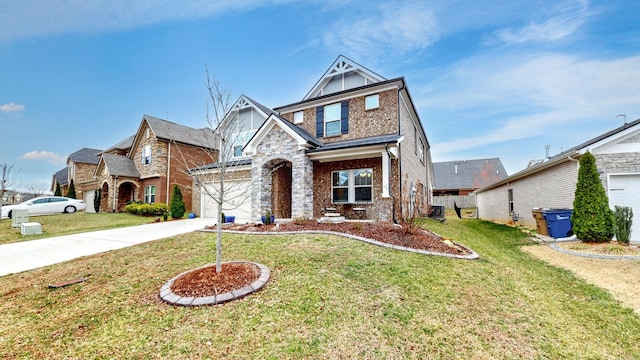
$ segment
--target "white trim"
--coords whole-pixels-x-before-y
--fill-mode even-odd
[[[381,152],[382,160],[382,192],[381,196],[384,198],[390,197],[390,172],[391,160],[386,150]]]
[[[368,84],[378,82],[385,81],[386,79],[361,65],[341,55],[340,55],[320,78],[303,99],[304,100],[323,95],[326,84],[333,78],[338,75],[342,76],[343,85],[342,88],[344,90],[344,74],[351,72],[355,72],[365,78],[365,84]]]

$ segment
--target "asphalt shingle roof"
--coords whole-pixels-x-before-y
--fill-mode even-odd
[[[68,159],[73,162],[80,163],[96,164],[99,162],[100,156],[98,155],[102,150],[90,148],[83,148],[69,155]]]
[[[355,148],[364,146],[379,145],[393,143],[398,141],[402,136],[397,134],[391,134],[389,135],[384,135],[357,139],[323,144],[317,148],[308,150],[307,153],[312,153],[333,150],[352,148]]]
[[[109,175],[114,176],[139,177],[140,175],[132,159],[125,156],[117,155],[109,153],[103,153],[102,158]]]
[[[69,180],[68,179],[68,167],[66,167],[62,169],[55,173],[55,178],[58,183],[62,186],[67,184]]]
[[[215,144],[212,130],[207,128],[197,129],[178,124],[165,120],[156,118],[149,115],[144,115],[144,119],[146,120],[156,137],[166,140],[178,142],[191,145],[212,148]]]
[[[434,189],[476,189],[489,184],[483,183],[489,179],[491,182],[500,181],[508,176],[499,158],[490,158],[488,159],[466,160],[442,162],[434,162],[433,166],[435,181]],[[483,170],[492,170],[488,179],[481,179]]]

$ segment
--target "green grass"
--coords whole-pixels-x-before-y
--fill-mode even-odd
[[[297,359],[308,358],[451,359],[640,358],[640,319],[630,310],[622,307],[609,294],[574,277],[569,272],[551,267],[521,251],[519,246],[531,243],[519,230],[482,221],[449,219],[447,224],[428,221],[427,226],[439,234],[475,249],[482,257],[476,261],[448,259],[386,249],[335,236],[316,235],[274,236],[224,235],[224,260],[252,260],[269,266],[273,277],[262,291],[221,306],[194,308],[174,307],[158,301],[157,293],[164,282],[177,274],[213,261],[215,233],[196,233],[184,235],[0,278],[0,358],[223,358]],[[47,284],[81,276],[88,276],[88,282],[56,290],[47,290]]]
[[[31,216],[28,221],[41,223],[42,227],[43,233],[39,235],[31,235],[25,236],[21,234],[20,228],[12,228],[12,224],[11,219],[4,219],[0,221],[0,244],[10,243],[54,236],[65,235],[82,232],[121,227],[143,224],[153,221],[154,217],[142,217],[124,213],[93,213],[78,212],[71,214],[61,214],[41,216]]]

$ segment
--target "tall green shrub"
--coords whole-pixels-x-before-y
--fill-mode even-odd
[[[174,185],[173,193],[170,205],[170,209],[172,218],[182,218],[185,213],[185,206],[181,192],[178,185]]]
[[[68,191],[66,197],[74,199],[76,198],[76,194],[75,187],[73,179],[71,179]]]
[[[101,197],[101,188],[100,190],[99,188],[94,191],[94,198],[93,202],[94,208],[96,213],[99,213],[100,209]]]
[[[62,196],[62,193],[61,188],[59,182],[56,181],[56,186],[54,194],[56,196]]]
[[[571,219],[573,226],[573,230],[578,239],[587,242],[609,242],[613,236],[614,228],[614,218],[613,211],[609,208],[608,201],[605,190],[600,180],[594,156],[588,152],[581,157],[577,183],[575,193],[575,198],[573,204],[574,208]]]
[[[621,243],[628,244],[630,240],[631,230],[632,225],[633,213],[632,208],[623,206],[615,206],[615,235],[617,240]]]

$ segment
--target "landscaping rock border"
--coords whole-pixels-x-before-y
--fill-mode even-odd
[[[561,247],[556,243],[550,243],[550,247],[555,250],[562,253],[589,258],[600,259],[625,260],[640,260],[640,256],[630,255],[618,255],[596,254],[592,254],[575,251],[565,249]]]
[[[186,274],[206,267],[215,266],[215,264],[208,264],[201,267],[183,272],[170,280],[161,287],[159,295],[162,300],[173,305],[186,306],[216,305],[235,300],[243,297],[259,290],[269,281],[271,271],[263,264],[247,261],[229,261],[222,264],[236,263],[251,264],[259,267],[261,273],[258,279],[248,286],[229,292],[212,296],[200,297],[183,297],[172,292],[171,287],[175,280]]]

